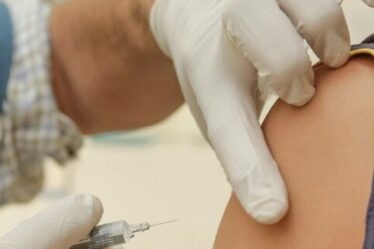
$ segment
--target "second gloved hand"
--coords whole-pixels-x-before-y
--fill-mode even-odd
[[[151,27],[155,37],[162,50],[173,60],[185,98],[204,135],[211,144],[223,165],[229,180],[239,200],[248,213],[259,222],[268,224],[277,222],[284,216],[288,208],[287,190],[278,169],[277,165],[267,147],[258,120],[258,97],[263,100],[272,93],[291,104],[302,105],[308,102],[314,94],[312,66],[303,39],[305,39],[323,62],[332,67],[342,66],[349,58],[350,42],[348,30],[342,10],[337,0],[188,0],[156,0],[151,13]]]
[[[67,249],[82,239],[86,237],[89,233],[99,221],[103,212],[102,203],[97,199],[89,195],[74,195],[61,200],[44,211],[20,224],[12,231],[0,239],[0,249]]]

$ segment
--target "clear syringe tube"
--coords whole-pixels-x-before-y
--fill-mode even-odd
[[[124,244],[129,242],[135,235],[135,233],[142,232],[149,230],[151,227],[168,223],[175,222],[175,220],[151,225],[148,223],[142,223],[130,225],[125,221],[120,221],[106,224],[95,227],[91,232],[88,237],[82,240],[77,244],[69,248],[71,249],[103,249],[118,245]]]

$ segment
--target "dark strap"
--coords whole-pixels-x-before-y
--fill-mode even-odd
[[[12,63],[13,43],[13,30],[11,18],[10,13],[8,7],[4,3],[0,1],[0,112],[3,112],[3,103],[6,97],[7,84],[8,84],[10,73]]]
[[[372,35],[367,38],[360,44],[354,45],[352,46],[352,50],[363,49],[365,48],[374,49],[374,34]]]

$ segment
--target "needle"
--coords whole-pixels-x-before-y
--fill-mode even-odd
[[[175,220],[165,221],[167,222],[158,223],[150,225],[151,227],[158,226],[166,224],[173,223],[178,221],[176,218]]]

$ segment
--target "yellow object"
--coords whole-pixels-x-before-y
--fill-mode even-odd
[[[351,51],[351,57],[358,55],[370,55],[374,57],[374,48],[359,48],[361,49],[356,49]]]

